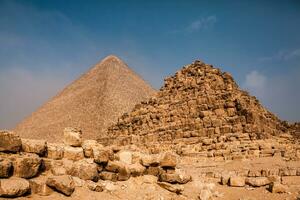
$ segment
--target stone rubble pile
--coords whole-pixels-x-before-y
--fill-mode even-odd
[[[222,72],[218,69],[199,61],[196,61],[192,64],[184,67],[173,76],[165,79],[165,83],[156,96],[135,106],[132,112],[125,114],[119,118],[118,123],[108,129],[107,136],[97,140],[104,145],[113,143],[117,145],[128,145],[135,144],[147,151],[154,153],[162,152],[171,149],[183,155],[210,157],[223,160],[234,159],[276,156],[281,156],[288,160],[291,159],[298,159],[300,156],[300,150],[298,140],[294,140],[293,136],[289,132],[289,127],[287,123],[280,120],[273,114],[264,108],[255,97],[249,95],[247,92],[240,90],[230,74]]]
[[[28,194],[50,195],[53,191],[57,191],[67,196],[71,196],[76,187],[86,187],[93,191],[101,192],[105,190],[109,182],[125,181],[132,177],[147,175],[156,176],[158,180],[157,184],[170,191],[180,194],[182,191],[183,185],[191,181],[191,176],[181,170],[176,168],[178,161],[178,156],[171,152],[153,155],[122,149],[116,146],[104,147],[95,140],[82,140],[81,131],[73,128],[66,128],[64,131],[64,144],[52,143],[48,143],[43,140],[22,139],[12,132],[6,131],[0,131],[0,197],[16,197]]]

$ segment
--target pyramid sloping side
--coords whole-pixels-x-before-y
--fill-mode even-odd
[[[101,142],[113,141],[122,144],[142,144],[150,147],[154,144],[158,144],[159,148],[169,145],[176,145],[180,143],[191,144],[203,143],[204,138],[208,139],[219,140],[225,139],[230,140],[236,138],[244,138],[247,140],[253,140],[266,139],[287,132],[286,126],[273,114],[264,108],[255,97],[249,95],[246,91],[241,91],[229,73],[223,73],[218,69],[196,60],[193,64],[186,66],[170,78],[165,79],[165,83],[156,96],[147,101],[137,105],[131,113],[124,115],[119,119],[118,123],[108,129],[107,138],[103,138]]]
[[[118,58],[114,56],[109,56],[96,65],[85,74],[68,86],[61,92],[26,119],[16,126],[15,130],[21,137],[30,138],[46,139],[52,142],[58,142],[62,141],[63,128],[68,127],[76,127],[82,129],[84,138],[89,139],[96,139],[106,131],[107,127],[116,122],[118,117],[127,112],[131,111],[134,105],[152,96],[155,92],[149,85],[131,70],[129,69],[127,65]]]

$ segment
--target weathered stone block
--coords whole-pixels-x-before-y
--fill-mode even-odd
[[[94,157],[93,153],[93,149],[99,146],[103,147],[101,146],[103,145],[98,144],[96,140],[84,140],[82,144],[82,146],[84,153],[85,157],[89,158],[93,158]]]
[[[69,196],[74,192],[75,188],[75,184],[71,176],[65,175],[61,176],[52,176],[47,179],[46,183],[49,187],[53,188],[58,191],[62,193],[67,196]]]
[[[69,171],[70,175],[75,176],[81,178],[79,179],[88,180],[97,181],[99,177],[98,175],[97,164],[94,163],[93,160],[89,160],[85,159],[86,160],[81,160],[73,163],[72,169]]]
[[[42,161],[43,160],[36,155],[34,154],[27,154],[19,157],[14,158],[13,165],[14,171],[14,175],[23,178],[31,178],[37,175],[38,175]]]
[[[80,147],[75,147],[65,146],[64,149],[64,158],[71,160],[75,160],[74,161],[80,160],[84,158],[83,149]]]
[[[47,196],[54,192],[53,191],[50,187],[49,188],[46,184],[47,177],[43,176],[40,176],[29,180],[30,187],[31,189],[31,193],[33,194],[37,194],[43,196]]]
[[[11,161],[6,159],[1,159],[0,157],[0,178],[7,178],[11,176],[12,174],[12,163]]]
[[[103,180],[117,181],[118,179],[117,174],[112,172],[102,171],[103,172],[99,173],[99,177]]]
[[[175,168],[177,164],[177,156],[174,154],[170,152],[166,152],[162,157],[160,161],[160,166],[163,167],[168,167]]]
[[[0,197],[10,197],[8,198],[15,197],[19,197],[29,193],[30,189],[30,186],[28,181],[24,179],[15,177],[11,177],[13,178],[5,179],[1,179],[0,182]]]
[[[0,153],[1,151],[8,152],[19,152],[21,148],[22,143],[20,137],[13,132],[9,131],[0,131]]]
[[[22,151],[30,153],[35,153],[41,156],[45,154],[46,148],[46,141],[44,140],[25,139],[22,139]]]
[[[269,179],[266,177],[258,177],[254,178],[246,178],[245,183],[248,185],[255,187],[259,187],[267,185],[271,183]]]
[[[63,144],[53,143],[48,143],[47,146],[47,158],[54,159],[62,159],[64,156],[64,148]]]
[[[235,176],[231,176],[229,180],[229,185],[233,187],[241,187],[245,186],[245,178],[243,177]]]
[[[82,143],[82,134],[81,130],[75,128],[71,128],[69,127],[64,129],[64,144],[69,145],[75,147],[80,147]]]

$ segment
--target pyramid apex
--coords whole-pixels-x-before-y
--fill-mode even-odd
[[[106,56],[103,60],[102,59],[100,63],[103,63],[101,64],[106,63],[117,62],[122,63],[123,62],[120,58],[115,55],[110,55]]]

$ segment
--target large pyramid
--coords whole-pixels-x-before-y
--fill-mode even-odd
[[[49,141],[61,141],[64,127],[75,127],[80,128],[83,132],[83,137],[87,139],[95,139],[105,132],[108,126],[112,125],[121,114],[131,111],[134,105],[148,98],[155,93],[155,90],[130,69],[124,62],[115,56],[108,56],[92,68],[85,74],[68,86],[56,96],[31,115],[16,126],[15,130],[21,137],[30,138],[46,139]]]
[[[221,149],[231,151],[237,148],[237,151],[246,152],[253,150],[253,141],[258,141],[271,139],[275,137],[282,137],[291,138],[284,133],[288,133],[288,123],[282,121],[273,114],[264,108],[254,96],[250,96],[247,92],[240,90],[230,74],[222,72],[218,69],[199,61],[195,61],[193,64],[185,66],[173,76],[165,79],[165,83],[156,96],[135,106],[134,110],[130,114],[125,114],[119,119],[117,124],[109,128],[107,136],[98,141],[103,143],[112,142],[123,145],[138,144],[143,148],[150,149],[153,151],[162,151],[174,148],[181,150],[189,146],[196,151]],[[274,150],[273,145],[271,150]]]

